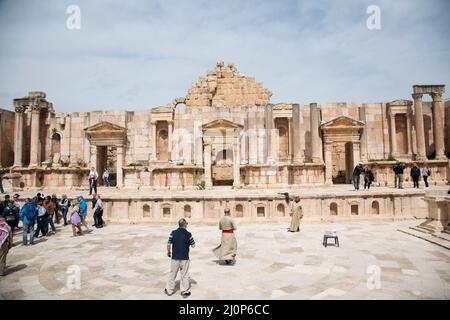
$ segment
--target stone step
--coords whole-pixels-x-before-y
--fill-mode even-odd
[[[444,248],[448,250],[450,250],[450,237],[445,237],[441,235],[438,236],[433,233],[422,230],[416,227],[411,227],[407,228],[400,228],[396,230],[403,233],[404,233],[429,242]]]
[[[450,235],[446,234],[448,233],[440,232],[435,232],[434,230],[430,230],[425,227],[421,226],[416,226],[418,227],[410,227],[410,229],[428,234],[432,235],[433,236],[450,242]]]

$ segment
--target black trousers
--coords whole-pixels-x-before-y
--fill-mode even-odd
[[[48,215],[44,215],[46,216],[38,217],[37,220],[37,228],[35,232],[35,237],[38,238],[40,232],[44,236],[47,234],[48,230]]]
[[[365,190],[367,186],[367,189],[370,189],[370,185],[372,184],[372,181],[365,180],[364,183],[364,188]]]
[[[95,180],[90,184],[89,195],[93,194],[92,193],[92,190],[94,190],[94,193],[97,194],[97,182]]]
[[[103,211],[102,209],[96,209],[96,210],[93,215],[94,221],[94,226],[99,227],[103,227],[104,222],[103,221],[102,219]]]
[[[420,178],[416,177],[411,178],[413,179],[414,188],[419,188],[419,179]]]
[[[427,187],[428,189],[429,185],[428,183],[427,179],[428,181],[428,176],[423,176],[424,184],[425,182],[425,187]]]

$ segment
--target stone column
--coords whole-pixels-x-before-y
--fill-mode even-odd
[[[424,128],[423,114],[422,101],[422,94],[413,93],[412,96],[414,100],[415,118],[416,137],[417,147],[417,151],[416,160],[422,161],[427,160],[426,153],[425,143]]]
[[[198,166],[203,166],[203,141],[202,136],[201,123],[196,122],[194,125],[194,152],[195,164]]]
[[[317,105],[317,103],[311,103],[310,106],[310,122],[311,142],[312,160],[314,163],[318,163],[322,161],[321,152],[320,140],[319,131],[319,111]]]
[[[397,150],[396,131],[395,118],[395,114],[390,113],[390,135],[391,151],[391,155],[392,157],[396,157],[397,155]]]
[[[325,142],[325,153],[324,151],[325,157],[325,184],[327,185],[331,185],[333,184],[332,179],[332,144],[328,142]]]
[[[233,186],[235,186],[235,187],[240,185],[240,150],[239,141],[233,143]]]
[[[211,187],[212,185],[212,181],[211,154],[211,144],[205,142],[204,147],[204,174],[206,187]]]
[[[293,162],[298,164],[304,162],[304,159],[302,147],[302,140],[300,126],[300,107],[298,104],[294,104],[292,110],[292,115],[293,121],[292,119],[293,131]]]
[[[360,138],[361,144],[360,148],[361,156],[361,160],[362,162],[366,162],[368,161],[367,148],[367,131],[365,126],[363,130],[362,129],[361,140]],[[359,109],[359,120],[365,123],[366,123],[366,106],[364,103]]]
[[[273,163],[275,158],[275,156],[273,153],[273,136],[272,138],[273,133],[272,130],[274,126],[273,125],[273,119],[272,106],[270,105],[266,105],[265,110],[265,119],[266,137],[267,163]]]
[[[30,154],[30,167],[35,167],[40,165],[40,158],[39,160],[40,148],[40,107],[34,104],[31,108],[31,131]]]
[[[25,108],[21,106],[17,106],[15,109],[15,141],[14,166],[17,167],[22,167],[23,165],[23,116]]]
[[[95,167],[97,170],[97,146],[92,144],[90,146],[90,167]]]
[[[116,148],[117,161],[116,162],[117,167],[116,167],[117,187],[119,188],[123,187],[123,174],[124,154],[124,148],[122,145],[118,145]]]
[[[173,129],[173,121],[168,121],[168,158],[170,162],[172,159],[172,143],[173,137],[172,133]]]
[[[258,137],[256,129],[256,117],[257,111],[256,107],[252,107],[253,114],[251,114],[250,113],[248,122],[249,124],[248,136],[249,144],[249,164],[256,164],[257,162],[257,143],[258,145],[257,137]]]
[[[156,133],[157,127],[157,121],[153,121],[152,119],[151,123],[152,127],[152,146],[151,161],[156,161],[157,159],[157,131]]]
[[[292,117],[288,118],[288,133],[289,141],[288,139],[289,145],[289,162],[292,163],[293,157],[293,132],[292,127],[293,129],[292,122]]]
[[[443,109],[444,110],[442,99],[442,93],[433,93],[431,94],[433,101],[432,105],[433,109],[433,120],[434,128],[433,126],[434,139],[435,151],[437,160],[442,160],[446,159],[445,153],[444,136],[443,113],[444,115]]]
[[[410,117],[411,115],[409,111],[409,109],[407,113],[406,112],[407,126],[407,139],[408,155],[411,156],[412,156],[412,140],[411,125],[411,121]]]
[[[353,147],[353,168],[359,163],[361,162],[360,155],[360,142],[354,142],[352,143]]]

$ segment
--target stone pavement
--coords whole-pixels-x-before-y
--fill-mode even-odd
[[[450,299],[450,251],[425,241],[397,231],[397,229],[418,225],[419,220],[393,222],[363,221],[344,223],[305,223],[300,233],[287,233],[287,224],[275,223],[243,224],[237,230],[238,248],[237,263],[233,266],[219,265],[211,251],[221,238],[216,225],[188,225],[197,243],[197,247],[191,250],[191,269],[192,295],[189,299],[431,299]],[[7,261],[7,275],[0,278],[0,298],[5,299],[181,299],[178,291],[169,298],[163,292],[170,261],[165,255],[165,248],[169,232],[176,226],[156,223],[135,225],[110,225],[80,237],[72,238],[70,227],[60,228],[56,235],[45,238],[35,245],[26,247],[20,244],[20,234],[15,235],[15,245],[10,251]],[[337,229],[341,247],[322,247],[322,241],[324,230]],[[80,288],[66,285],[76,272],[78,267],[81,273]]]

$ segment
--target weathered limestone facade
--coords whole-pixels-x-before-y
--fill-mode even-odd
[[[450,104],[443,102],[444,85],[413,86],[412,100],[399,99],[391,102],[371,103],[270,103],[271,92],[253,78],[247,77],[237,71],[234,65],[226,66],[220,61],[216,67],[198,80],[183,98],[177,98],[165,106],[136,111],[104,111],[61,113],[56,111],[43,92],[30,92],[27,96],[13,100],[15,113],[0,109],[1,139],[1,165],[10,169],[4,177],[5,186],[15,190],[34,188],[55,188],[74,189],[88,187],[87,176],[90,166],[96,167],[100,175],[106,166],[110,169],[113,184],[117,187],[150,190],[172,189],[177,190],[197,189],[200,184],[208,188],[227,185],[233,188],[286,188],[329,185],[350,182],[353,168],[358,161],[373,168],[376,185],[384,186],[393,182],[392,166],[396,158],[410,166],[416,161],[420,166],[427,165],[432,169],[431,184],[446,184],[449,176],[450,128]],[[433,102],[422,102],[423,95],[430,95]]]

